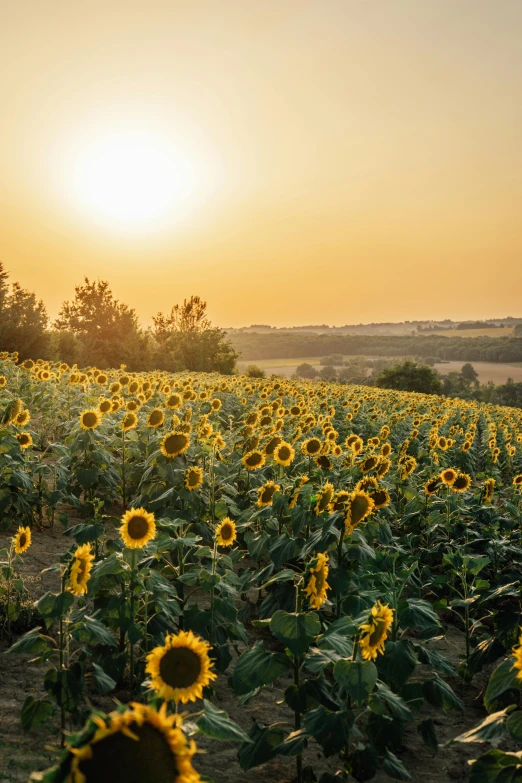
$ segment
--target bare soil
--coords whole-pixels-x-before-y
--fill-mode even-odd
[[[30,656],[0,654],[0,783],[26,783],[32,771],[45,769],[53,764],[59,756],[57,724],[24,734],[20,720],[21,708],[28,695],[38,698],[44,697],[43,679],[46,667],[30,663]],[[424,745],[414,725],[406,730],[405,745],[399,754],[413,780],[425,783],[452,783],[457,780],[464,781],[468,778],[468,760],[475,758],[488,747],[484,744],[464,745],[457,743],[441,748],[435,755]],[[242,771],[237,759],[237,744],[218,742],[205,737],[197,737],[200,751],[193,764],[199,772],[210,777],[217,783],[235,783],[239,780],[249,783],[289,783],[293,779],[295,760],[279,757],[248,772]],[[238,707],[226,675],[221,675],[216,682],[214,703],[247,731],[255,720],[262,724],[283,723],[288,731],[292,730],[293,715],[283,702],[283,693],[289,682],[281,681],[276,688],[266,689],[246,707]],[[471,685],[465,685],[456,677],[450,683],[467,707],[465,713],[437,711],[429,707],[422,708],[421,719],[433,717],[441,745],[474,726],[485,716],[481,695],[491,669],[477,676]],[[55,563],[72,542],[56,531],[33,534],[33,544],[20,567],[21,575],[31,577],[29,588],[35,600],[47,590],[59,590],[57,574],[39,574],[43,569]],[[335,772],[338,767],[335,757],[323,759],[319,747],[312,743],[306,752],[303,764],[312,766],[318,778],[323,771]],[[463,648],[460,632],[450,626],[444,639],[435,644],[456,665]],[[114,703],[111,697],[94,697],[92,702],[109,711]],[[380,772],[374,779],[375,783],[383,783],[391,778]],[[9,543],[9,535],[0,535],[0,548]],[[252,641],[260,636],[252,629]],[[125,700],[125,694],[118,693],[119,700]],[[200,709],[197,703],[190,712]]]

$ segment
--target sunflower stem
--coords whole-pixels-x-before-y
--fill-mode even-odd
[[[300,664],[299,659],[295,654],[293,657],[294,681],[294,685],[298,691],[299,690],[300,684]],[[300,753],[296,758],[296,783],[302,783],[302,756]],[[300,611],[301,605],[299,584],[295,584],[296,591],[295,610],[297,615]],[[301,714],[299,710],[294,710],[294,727],[297,732],[301,727]],[[299,699],[299,694],[296,695]]]
[[[131,566],[130,589],[131,594],[130,598],[131,628],[134,623],[135,613],[135,601],[134,590],[136,566],[136,561],[137,551],[133,548],[131,551]],[[129,639],[130,649],[130,691],[131,697],[134,690],[134,643]]]
[[[342,527],[340,533],[338,546],[337,557],[337,567],[340,572],[342,560],[342,553],[345,531],[345,525],[343,521]],[[337,597],[336,614],[338,620],[341,616],[342,596],[340,593]]]
[[[62,612],[59,621],[59,662],[60,684],[60,714],[61,736],[61,747],[65,747],[65,732],[66,720],[64,702],[63,685],[64,655],[65,648],[64,641],[64,617]],[[63,573],[61,581],[61,594],[64,595],[65,591],[67,574]]]
[[[123,509],[124,513],[127,509],[126,498],[126,487],[125,464],[126,460],[125,437],[125,430],[122,430],[122,495]]]
[[[211,592],[211,605],[210,610],[211,614],[210,623],[210,642],[212,645],[213,641],[214,617],[214,583],[212,583]],[[216,571],[217,549],[217,536],[214,542],[214,546],[212,566],[212,576],[215,576]]]

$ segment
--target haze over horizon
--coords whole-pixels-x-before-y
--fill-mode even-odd
[[[368,0],[269,0],[265,2],[152,0],[147,5],[116,0],[68,3],[63,0],[21,0],[0,8],[0,94],[4,111],[0,128],[0,258],[11,277],[43,299],[53,319],[84,277],[107,279],[116,297],[136,309],[143,323],[194,293],[208,301],[210,316],[217,325],[238,327],[256,323],[278,326],[491,318],[492,312],[519,317],[522,280],[522,102],[522,4],[517,0],[439,0],[435,2]]]

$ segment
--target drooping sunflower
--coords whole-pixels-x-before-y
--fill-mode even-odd
[[[451,490],[455,492],[462,493],[466,491],[470,487],[471,483],[471,478],[468,474],[462,473],[458,473],[458,474],[451,486]]]
[[[308,456],[315,456],[320,453],[322,447],[322,443],[320,439],[316,437],[312,437],[303,442],[301,447],[304,454]]]
[[[451,486],[454,482],[457,477],[457,471],[451,468],[447,468],[441,472],[440,477],[443,483],[447,486]]]
[[[31,417],[29,409],[24,409],[19,413],[14,422],[18,426],[25,426],[29,421]]]
[[[77,547],[74,553],[74,557],[69,576],[70,583],[69,588],[72,593],[77,596],[81,596],[87,593],[87,584],[92,568],[92,564],[95,558],[91,551],[91,545],[88,543]]]
[[[264,451],[267,456],[271,456],[276,448],[282,441],[281,436],[274,435],[276,436],[271,437],[264,447]]]
[[[428,480],[424,486],[424,491],[427,496],[430,496],[436,493],[440,487],[442,482],[440,476],[438,476],[429,480]]]
[[[252,471],[261,468],[265,463],[265,455],[260,451],[256,449],[253,449],[243,456],[242,463],[246,469]]]
[[[166,637],[164,645],[156,647],[147,657],[146,671],[151,677],[152,686],[156,694],[167,701],[180,702],[186,704],[202,697],[203,688],[218,677],[212,670],[213,665],[208,654],[211,645],[191,632],[181,631],[177,634],[173,634]]]
[[[12,544],[14,548],[15,553],[20,555],[27,551],[27,549],[31,546],[32,540],[32,536],[30,527],[24,527],[20,526],[17,531],[12,540]]]
[[[337,492],[333,499],[332,503],[330,504],[329,511],[332,512],[343,512],[346,510],[346,506],[350,499],[350,491],[342,490]]]
[[[522,680],[522,635],[520,635],[518,645],[512,649],[512,656],[514,659],[513,668],[517,670],[516,678],[519,680]]]
[[[495,478],[488,478],[485,482],[484,487],[484,491],[483,498],[484,502],[489,503],[493,494],[496,482]]]
[[[264,507],[272,505],[273,499],[274,494],[280,490],[280,485],[276,484],[272,481],[268,481],[258,489],[258,494],[257,507]]]
[[[514,487],[522,489],[522,474],[517,474],[513,479],[513,485]]]
[[[326,482],[321,489],[317,496],[317,501],[314,508],[315,514],[318,515],[322,513],[327,510],[332,502],[334,495],[335,490],[333,484],[329,482]]]
[[[101,418],[100,413],[96,410],[92,409],[83,411],[80,415],[80,425],[83,430],[94,430],[100,424]]]
[[[217,526],[215,532],[215,537],[217,542],[220,546],[227,547],[231,546],[237,540],[236,525],[229,517],[225,517]]]
[[[137,414],[131,411],[128,411],[125,415],[122,421],[122,431],[128,431],[135,428],[137,426],[138,420]]]
[[[120,534],[126,546],[132,549],[138,548],[142,548],[147,545],[149,541],[155,538],[156,534],[156,528],[154,514],[145,510],[144,508],[132,508],[124,513],[121,519]]]
[[[366,476],[359,480],[355,487],[355,491],[360,491],[367,492],[370,490],[372,491],[378,488],[379,484],[376,478],[372,476]]]
[[[295,456],[295,450],[288,442],[282,441],[275,449],[273,455],[276,462],[280,465],[285,467],[290,465],[293,460]]]
[[[391,459],[382,459],[378,466],[376,470],[376,475],[380,478],[384,477],[391,467]]]
[[[194,491],[198,489],[203,483],[203,471],[200,467],[196,466],[191,466],[185,473],[184,483],[185,487],[188,491]]]
[[[347,510],[345,520],[346,532],[349,534],[372,513],[374,506],[373,500],[367,493],[360,491],[355,491],[351,493],[349,501],[346,506]]]
[[[361,634],[359,642],[362,658],[371,661],[376,659],[379,653],[384,654],[384,643],[393,624],[394,610],[390,609],[388,605],[383,605],[378,601],[372,608],[368,621],[360,626],[360,632]]]
[[[19,444],[21,449],[26,449],[32,446],[33,442],[31,434],[27,432],[21,432],[16,435]]]
[[[332,460],[325,454],[321,454],[315,458],[315,462],[318,466],[324,470],[331,470],[333,466]]]
[[[175,783],[199,783],[200,777],[193,767],[191,761],[197,750],[194,740],[188,740],[182,729],[182,718],[176,714],[167,716],[167,703],[163,704],[157,713],[151,706],[133,703],[124,711],[115,711],[104,717],[97,715],[92,719],[94,735],[82,745],[70,748],[69,773],[65,783],[107,783],[118,780],[134,783],[149,781]]]
[[[372,500],[374,504],[374,510],[378,510],[386,507],[391,502],[391,498],[389,492],[384,488],[380,488],[369,492],[369,495]]]
[[[328,562],[328,553],[318,553],[315,562],[310,569],[309,578],[308,582],[303,592],[308,598],[311,606],[315,609],[319,609],[327,599],[327,591],[330,587],[327,581],[329,571]]]
[[[377,456],[369,456],[359,464],[360,469],[364,474],[369,472],[377,467],[381,459]]]
[[[147,426],[152,428],[156,428],[162,425],[165,419],[165,416],[162,410],[158,408],[155,408],[148,414],[147,419]]]
[[[167,458],[173,458],[178,456],[185,452],[190,445],[190,439],[187,433],[176,431],[167,434],[163,438],[160,446],[162,454]]]

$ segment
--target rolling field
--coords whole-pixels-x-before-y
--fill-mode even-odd
[[[453,329],[428,332],[421,332],[420,334],[429,335],[434,335],[450,337],[460,337],[464,338],[481,337],[510,337],[513,333],[513,327],[500,327],[494,328],[462,329]]]

